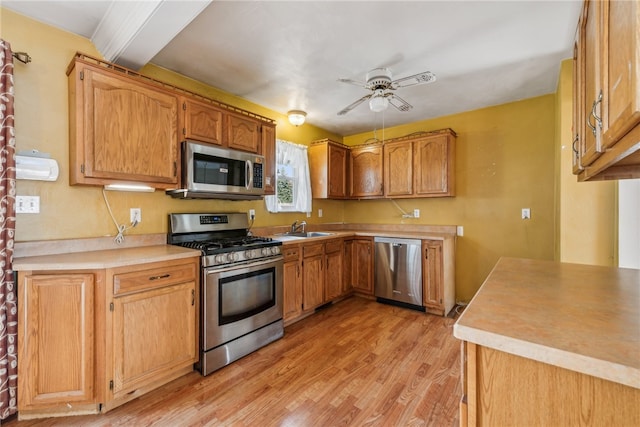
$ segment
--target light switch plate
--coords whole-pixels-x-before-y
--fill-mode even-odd
[[[16,196],[16,213],[39,213],[40,200],[39,196]]]

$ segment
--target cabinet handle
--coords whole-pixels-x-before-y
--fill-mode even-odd
[[[191,294],[192,294],[192,298],[191,305],[194,306],[195,304],[195,291],[196,290],[192,289]]]
[[[425,249],[425,259],[428,259],[428,249]]]
[[[601,130],[602,128],[602,121],[601,117],[598,117],[596,110],[597,105],[601,103],[603,98],[602,89],[599,93],[598,98],[594,103],[592,109],[592,113],[597,123],[597,125]]]
[[[172,275],[168,274],[163,274],[165,275],[153,276],[149,277],[149,280],[152,281],[156,280],[169,278]]]
[[[572,149],[576,157],[579,155],[578,149],[577,148],[577,144],[579,140],[579,137],[577,133],[576,133],[575,137],[572,143]]]

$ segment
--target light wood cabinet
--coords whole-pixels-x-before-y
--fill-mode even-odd
[[[637,18],[640,11],[639,1],[596,1],[586,0],[578,26],[575,59],[574,90],[574,122],[577,136],[573,169],[579,181],[592,180],[640,178],[640,24]]]
[[[343,284],[342,286],[344,294],[349,294],[353,289],[352,285],[353,281],[353,258],[354,238],[345,238],[343,241]]]
[[[317,199],[345,199],[347,196],[347,186],[348,164],[349,151],[348,147],[330,140],[326,139],[313,142],[308,150],[312,196]]]
[[[402,140],[404,141],[388,142],[384,144],[384,194],[388,197],[408,197],[412,196],[414,192],[413,167],[413,140]]]
[[[18,300],[20,313],[18,341],[19,360],[18,369],[18,408],[22,419],[30,418],[31,413],[46,412],[59,407],[63,414],[81,408],[85,410],[96,409],[96,387],[94,373],[94,359],[96,355],[94,340],[94,297],[96,276],[92,273],[63,272],[59,274],[37,274],[25,271]]]
[[[225,124],[225,140],[229,148],[255,153],[260,152],[261,143],[260,124],[251,118],[230,113],[226,115]]]
[[[413,142],[413,154],[414,196],[419,197],[434,197],[455,196],[455,181],[454,164],[455,154],[454,150],[455,146],[455,137],[453,133],[444,131],[424,138],[420,138]]]
[[[300,245],[292,245],[288,244],[283,246],[283,255],[284,259],[283,270],[284,300],[283,309],[283,319],[286,325],[297,318],[302,314],[303,300],[303,296],[301,250]]]
[[[87,271],[20,271],[18,308],[21,314],[18,338],[19,358],[19,390],[18,409],[20,419],[105,412],[191,371],[197,360],[199,257]]]
[[[343,239],[333,239],[325,243],[325,262],[326,266],[325,283],[325,301],[331,301],[343,296],[345,293],[344,289],[343,270],[344,257],[343,254]]]
[[[324,256],[324,243],[316,243],[314,244],[307,244],[302,246],[303,254],[303,310],[306,311],[314,309],[324,303],[324,283],[325,279]]]
[[[223,119],[223,111],[215,106],[208,103],[189,98],[184,98],[182,102],[183,116],[183,120],[182,133],[185,139],[193,140],[218,145],[223,145],[222,133]]]
[[[352,286],[354,291],[369,296],[373,296],[374,292],[373,285],[374,251],[373,249],[374,245],[372,237],[358,237],[353,240],[352,271]]]
[[[161,189],[175,188],[177,182],[178,96],[171,92],[106,68],[76,59],[68,70],[69,86],[70,142],[70,184],[103,185],[116,182],[131,182],[142,183]]]
[[[639,401],[640,390],[632,387],[511,354],[491,348],[464,341],[462,345],[463,383],[463,398],[461,402],[461,426],[504,425],[572,426],[577,425],[608,426],[636,426],[640,421]]]
[[[276,130],[275,125],[262,124],[261,143],[261,149],[260,154],[264,156],[264,162],[263,166],[264,170],[264,185],[265,195],[274,195],[276,191]]]
[[[455,269],[454,264],[455,248],[454,237],[446,237],[442,240],[422,240],[423,303],[428,313],[446,316],[453,308],[455,304]]]
[[[348,193],[351,198],[378,198],[384,196],[383,173],[383,144],[373,144],[351,147],[349,159],[349,191]]]

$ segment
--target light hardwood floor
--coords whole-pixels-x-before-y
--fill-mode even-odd
[[[284,338],[206,377],[194,372],[131,402],[102,415],[56,418],[41,420],[2,422],[6,427],[49,426],[358,426],[458,426],[458,405],[461,394],[459,341],[452,336],[453,319],[434,316],[378,303],[357,297],[353,297],[326,308],[307,318],[286,328]]]

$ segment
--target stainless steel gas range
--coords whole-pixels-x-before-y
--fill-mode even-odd
[[[201,250],[200,358],[196,366],[202,374],[206,375],[282,337],[284,333],[283,320],[283,258],[281,252],[281,242],[262,237],[250,236],[246,213],[181,213],[169,215],[170,230],[167,243]]]

